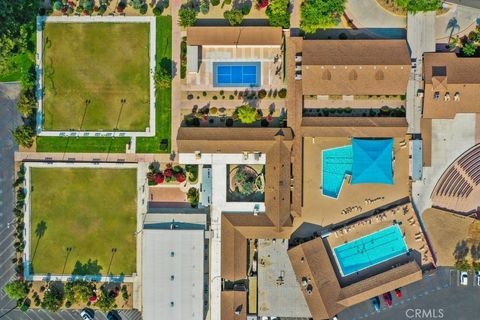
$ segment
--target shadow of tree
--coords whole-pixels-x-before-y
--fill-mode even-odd
[[[471,246],[470,251],[473,261],[480,260],[480,242],[479,244]]]
[[[37,237],[37,241],[31,258],[30,260],[32,263],[34,259],[39,245],[40,239],[44,236],[47,229],[47,225],[45,221],[41,220],[36,226],[35,231],[35,236]]]
[[[81,262],[77,260],[75,264],[74,268],[72,272],[72,275],[98,275],[102,274],[100,272],[103,268],[103,267],[99,265],[97,260],[88,259],[88,261],[84,263],[81,263]]]
[[[465,259],[469,251],[468,245],[466,241],[467,240],[462,240],[458,242],[457,242],[456,246],[454,250],[453,255],[457,261]]]

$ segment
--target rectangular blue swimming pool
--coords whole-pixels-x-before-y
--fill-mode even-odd
[[[399,226],[396,224],[383,229],[334,248],[334,253],[342,274],[344,276],[357,272],[406,253],[408,249]]]
[[[340,192],[346,174],[351,174],[353,157],[351,144],[346,146],[322,150],[322,194],[333,198],[337,198]]]
[[[213,62],[213,87],[260,87],[260,80],[261,62]]]

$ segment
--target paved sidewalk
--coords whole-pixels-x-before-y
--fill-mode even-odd
[[[170,154],[137,154],[115,153],[52,153],[30,152],[15,152],[15,161],[65,161],[74,162],[150,162],[157,161],[161,163],[167,163],[172,162],[170,159]]]

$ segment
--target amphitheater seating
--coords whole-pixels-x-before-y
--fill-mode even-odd
[[[478,197],[478,194],[480,186],[480,143],[466,152],[450,165],[440,178],[432,193],[432,201],[438,205],[445,207],[449,207],[455,210],[459,204],[463,205],[477,200],[469,198],[475,190],[474,197]]]

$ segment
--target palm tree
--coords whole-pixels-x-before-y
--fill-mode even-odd
[[[448,43],[450,43],[452,37],[455,30],[455,29],[459,30],[460,29],[460,25],[459,25],[457,20],[456,17],[452,17],[449,21],[446,28],[447,30],[450,29],[451,29],[451,31],[449,37]]]

